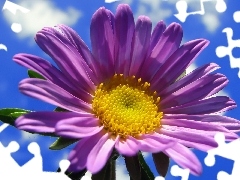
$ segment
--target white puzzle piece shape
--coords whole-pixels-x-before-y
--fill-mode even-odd
[[[227,47],[223,46],[218,46],[216,49],[216,55],[220,58],[222,58],[226,56],[229,56],[230,66],[232,68],[237,68],[239,69],[238,74],[239,79],[240,77],[240,58],[235,58],[232,53],[233,49],[237,47],[238,48],[240,48],[240,39],[234,40],[232,39],[233,35],[233,29],[229,27],[227,27],[222,30],[223,33],[226,33],[227,41],[228,45]],[[240,11],[236,11],[233,15],[233,18],[235,22],[240,22]]]
[[[180,176],[181,178],[181,180],[188,180],[189,178],[190,170],[188,169],[183,169],[178,166],[178,165],[174,165],[172,166],[170,171],[173,176]]]
[[[237,139],[231,142],[227,143],[225,143],[225,138],[223,133],[216,133],[215,137],[215,141],[218,143],[218,147],[210,150],[207,152],[208,154],[204,160],[205,164],[208,166],[213,166],[215,163],[215,155],[219,155],[220,156],[234,161],[232,172],[231,174],[226,173],[228,172],[220,171],[217,176],[217,180],[239,180],[240,174],[240,139]]]
[[[204,2],[211,1],[216,1],[216,3],[215,7],[216,11],[220,13],[225,12],[227,8],[226,4],[224,0],[199,0],[200,2],[200,9],[199,11],[187,12],[188,8],[188,5],[186,1],[185,0],[181,0],[177,2],[176,3],[176,8],[178,12],[178,13],[173,15],[177,18],[182,22],[185,22],[187,17],[190,15],[204,15],[205,13]]]

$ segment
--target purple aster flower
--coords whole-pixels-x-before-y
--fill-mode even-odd
[[[156,158],[159,152],[163,152],[184,168],[189,168],[192,174],[199,175],[202,170],[200,162],[189,147],[205,151],[218,146],[214,139],[215,132],[224,132],[227,141],[239,138],[235,133],[239,131],[240,127],[239,121],[229,117],[213,114],[231,109],[236,106],[233,100],[225,96],[212,96],[227,85],[228,79],[222,74],[212,72],[220,67],[212,62],[195,70],[176,81],[176,80],[208,44],[206,39],[197,39],[186,43],[180,46],[182,38],[182,27],[176,23],[172,23],[167,27],[161,20],[152,31],[152,25],[150,19],[145,16],[140,16],[135,23],[131,9],[128,5],[119,5],[115,15],[104,7],[97,10],[93,15],[90,28],[92,52],[74,30],[64,25],[59,25],[53,28],[44,28],[36,34],[35,40],[42,50],[46,52],[57,64],[57,68],[42,58],[28,54],[18,54],[13,57],[14,61],[42,75],[45,79],[28,78],[21,81],[19,85],[20,92],[68,110],[64,112],[33,112],[22,116],[17,119],[15,125],[20,129],[32,132],[45,133],[54,133],[59,136],[76,139],[80,139],[68,157],[71,162],[70,170],[77,171],[86,168],[93,173],[97,173],[106,163],[115,148],[119,154],[126,156],[132,156],[141,151],[153,153],[154,162],[158,164],[161,159]]]

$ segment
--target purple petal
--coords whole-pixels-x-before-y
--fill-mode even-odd
[[[37,72],[43,76],[46,79],[64,89],[75,96],[87,102],[90,102],[92,97],[85,90],[80,87],[73,84],[65,77],[61,71],[60,71],[50,63],[47,61],[37,56],[32,55],[28,54],[18,54],[13,57],[13,60],[21,65],[26,67]]]
[[[163,21],[159,21],[155,27],[154,27],[151,38],[150,45],[150,49],[149,47],[150,52],[152,51],[159,41],[159,40],[161,37],[163,32],[165,31],[166,27],[165,23]]]
[[[152,134],[145,134],[140,137],[140,139],[138,139],[139,145],[139,150],[147,152],[156,153],[164,150],[172,146],[175,142],[168,139],[156,133]]]
[[[131,10],[129,6],[125,4],[120,4],[117,8],[115,18],[115,29],[116,31],[114,35],[115,35],[115,69],[117,74],[124,74],[124,76],[128,76],[129,72],[130,63],[132,50],[132,43],[134,40],[134,35],[135,27],[133,15]]]
[[[115,144],[115,140],[111,139],[109,134],[107,132],[106,134],[102,136],[96,144],[91,151],[88,156],[87,163],[87,168],[90,172],[94,174],[100,171],[104,166],[109,158],[111,154]]]
[[[166,87],[173,83],[184,71],[192,62],[199,53],[208,45],[208,41],[203,39],[198,39],[186,43],[183,45],[173,53],[163,65],[162,65],[154,76],[152,80],[150,81],[152,90],[159,92]]]
[[[224,133],[226,139],[231,141],[237,139],[238,135],[232,132],[224,127],[220,125],[214,124],[209,122],[205,122],[195,121],[188,117],[187,118],[189,119],[172,119],[170,115],[168,119],[165,118],[161,120],[162,124],[162,129],[158,132],[162,134],[172,138],[182,144],[186,146],[195,148],[201,150],[206,151],[217,146],[216,141],[215,143],[214,137],[216,133],[220,132]]]
[[[204,98],[208,97],[218,92],[226,86],[228,82],[228,80],[225,75],[219,74],[210,74],[193,82],[189,84],[175,92],[165,98],[162,98],[161,102],[160,103],[161,108],[167,108],[180,105],[191,102],[203,99]]]
[[[71,28],[65,25],[61,24],[60,24],[52,28],[48,28],[54,32],[57,37],[61,39],[63,37],[61,37],[62,35],[70,41],[74,47],[75,47],[87,64],[95,74],[95,77],[99,77],[102,74],[99,69],[99,65],[97,61],[94,58],[91,52],[87,46],[78,34]],[[97,80],[93,79],[94,83],[100,83],[98,82],[94,82]],[[60,34],[56,32],[60,32],[62,34]]]
[[[215,113],[223,112],[234,108],[236,107],[236,103],[231,99],[229,97],[223,96],[219,96],[215,97],[211,97],[211,98],[198,101],[196,101],[179,106],[163,109],[161,110],[165,113],[163,114],[184,114],[195,115]]]
[[[37,43],[42,49],[44,51],[54,60],[60,69],[64,74],[72,83],[77,84],[88,92],[92,92],[96,89],[91,79],[93,79],[96,77],[89,77],[92,73],[90,72],[91,70],[83,59],[79,53],[71,43],[71,42],[64,37],[63,35],[61,39],[60,39],[47,29],[45,28],[37,33],[35,39]]]
[[[146,60],[142,67],[142,71],[141,78],[142,76],[144,81],[151,81],[154,76],[164,62],[170,57],[172,53],[178,49],[182,39],[182,29],[180,25],[176,23],[171,23],[173,24],[169,25],[160,38],[159,38],[157,43],[150,55]]]
[[[99,119],[95,118],[94,115],[89,116],[88,113],[86,116],[82,115],[83,116],[76,117],[69,119],[63,120],[57,123],[56,126],[55,130],[57,135],[68,138],[74,138],[78,139],[86,137],[91,136],[99,132],[103,129],[103,126],[100,127],[100,124]]]
[[[137,21],[136,23],[136,27],[135,34],[134,43],[132,53],[132,59],[129,72],[129,76],[137,75],[140,68],[147,54],[148,49],[150,41],[151,31],[152,25],[151,21],[148,17],[144,16],[140,16]]]
[[[105,79],[110,77],[114,75],[114,38],[112,24],[109,17],[109,12],[103,7],[102,7],[95,12],[92,18],[90,29],[91,40],[92,48],[92,52],[96,60],[99,62],[102,73],[104,73],[104,77]]]
[[[221,126],[217,126],[212,124],[208,122],[195,121],[189,118],[187,119],[181,119],[167,118],[166,120],[165,115],[162,120],[161,118],[161,125],[175,126],[181,128],[179,129],[185,128],[189,128],[189,131],[194,130],[201,130],[206,131],[210,133],[213,131],[218,132],[229,132],[228,130]]]
[[[80,99],[77,98],[60,87],[48,81],[39,79],[32,78],[30,78],[22,80],[19,84],[19,89],[22,93],[38,99],[63,108],[74,112],[90,112],[91,110],[91,106]]]
[[[192,130],[190,131],[192,132],[187,132],[188,129],[180,128],[177,129],[176,127],[174,130],[174,127],[168,126],[165,125],[159,132],[167,138],[169,138],[169,140],[176,141],[188,147],[194,148],[205,152],[209,150],[210,149],[217,147],[217,143],[215,142],[213,137],[210,137],[210,135],[206,136],[206,134],[203,136],[200,134],[197,134],[196,131]],[[203,137],[203,139],[198,139],[201,138],[202,138]]]
[[[25,114],[19,117],[15,122],[15,124],[18,129],[34,132],[41,132],[46,133],[51,132],[55,132],[55,127],[58,122],[64,120],[66,120],[77,117],[80,117],[82,114],[71,112],[33,112],[31,113]]]
[[[179,80],[175,82],[169,86],[165,88],[160,92],[157,94],[161,97],[165,97],[182,88],[188,84],[195,81],[200,78],[205,76],[215,70],[220,68],[217,64],[213,63],[212,63],[201,66]]]
[[[192,115],[178,114],[176,115],[164,115],[164,119],[168,118],[173,119],[188,119],[196,121],[207,122],[211,123],[212,124],[222,126],[235,133],[240,131],[240,121],[236,119],[220,115]],[[225,140],[233,140],[231,139],[225,138],[227,139]]]
[[[166,150],[163,152],[171,158],[179,165],[183,168],[185,168],[189,169],[192,174],[196,175],[200,175],[202,172],[202,167],[200,162],[197,158],[195,154],[188,148],[184,146],[179,143],[176,143],[174,146]]]
[[[116,144],[115,147],[120,154],[128,156],[132,156],[136,155],[139,150],[138,145],[138,141],[134,138],[129,136],[126,140],[120,140],[120,138],[117,142],[116,140]]]
[[[70,153],[68,157],[68,159],[71,163],[71,164],[68,170],[71,171],[77,171],[81,170],[85,168],[87,164],[87,160],[89,155],[91,151],[101,138],[103,134],[101,132],[92,136],[81,139]]]

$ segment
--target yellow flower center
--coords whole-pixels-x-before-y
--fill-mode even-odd
[[[145,134],[153,132],[157,128],[161,127],[160,121],[162,117],[163,113],[159,112],[158,105],[161,97],[156,97],[156,92],[150,92],[150,83],[141,81],[141,78],[138,79],[133,76],[125,78],[122,74],[119,75],[115,74],[112,78],[105,82],[100,84],[97,88],[95,92],[92,104],[93,112],[100,120],[101,125],[103,125],[106,130],[116,136],[118,135],[123,138],[125,138],[129,135],[135,137],[141,134]]]

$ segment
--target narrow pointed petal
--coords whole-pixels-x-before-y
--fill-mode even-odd
[[[152,155],[153,159],[156,169],[161,176],[165,177],[167,173],[169,166],[170,162],[169,157],[162,152],[158,153],[153,153]]]
[[[76,96],[85,101],[88,102],[91,100],[91,95],[86,92],[85,90],[80,87],[73,84],[66,78],[64,74],[55,67],[49,62],[37,56],[32,55],[28,54],[18,54],[13,57],[13,60],[19,64],[37,72],[40,74],[49,81],[55,84],[64,89],[67,89],[69,93],[74,94],[72,95]]]
[[[236,103],[231,99],[229,97],[223,96],[218,96],[214,97],[211,97],[211,98],[198,101],[196,101],[179,106],[163,109],[161,110],[166,114],[187,114],[191,115],[204,114],[217,113],[226,111],[232,109],[236,107]]]
[[[101,131],[100,133],[96,134],[92,136],[81,139],[70,153],[68,157],[68,159],[71,163],[69,168],[67,169],[70,171],[78,171],[84,169],[86,166],[88,157],[91,151],[99,140],[101,139],[102,135]]]
[[[109,134],[107,133],[103,135],[102,136],[95,145],[91,151],[88,156],[87,163],[87,168],[90,172],[94,174],[100,171],[104,166],[109,158],[111,154],[115,144],[115,140],[111,139]]]
[[[151,81],[150,82],[151,84],[151,88],[157,91],[160,91],[174,82],[184,71],[192,62],[199,53],[207,46],[209,42],[207,40],[201,39],[200,39],[188,42],[183,45],[172,54],[168,59],[158,70]]]
[[[129,73],[130,64],[132,49],[132,43],[134,40],[134,36],[135,26],[134,21],[133,14],[129,6],[130,5],[122,4],[117,7],[115,18],[115,46],[115,67],[116,73],[120,74],[124,74],[126,77]]]
[[[186,103],[187,103],[203,99],[217,93],[218,92],[226,86],[228,82],[228,80],[225,75],[219,74],[210,74],[195,81],[189,84],[175,92],[165,98],[162,98],[161,102],[160,103],[161,108],[167,108],[182,105]]]
[[[23,80],[19,83],[19,89],[22,93],[38,99],[54,105],[57,106],[61,107],[70,111],[77,112],[89,112],[92,110],[91,109],[90,105],[79,99],[75,97],[60,87],[45,80],[38,79],[32,78],[33,79],[28,78]]]
[[[166,24],[162,21],[159,21],[154,28],[151,36],[150,46],[149,51],[151,52],[159,41],[159,40],[161,37],[166,28]]]
[[[140,16],[137,21],[136,23],[136,27],[135,34],[134,43],[132,53],[132,58],[130,67],[129,72],[129,76],[137,75],[139,72],[140,68],[146,57],[150,42],[151,30],[152,25],[151,21],[148,17],[144,16]]]
[[[163,123],[161,130],[158,132],[166,136],[167,136],[171,139],[176,141],[188,147],[190,147],[198,149],[204,151],[217,147],[217,143],[214,139],[215,134],[218,132],[223,132],[227,140],[234,140],[238,138],[238,135],[225,128],[225,127],[210,123],[211,122],[201,122],[195,121],[188,119],[187,120],[181,119],[162,119],[162,123]]]
[[[71,118],[64,120],[61,121],[56,124],[56,129],[55,127],[56,134],[63,137],[70,138],[78,139],[86,137],[91,136],[99,132],[103,129],[103,126],[100,127],[99,120],[92,115],[86,115],[88,116],[83,116],[79,117]]]
[[[79,117],[82,115],[77,113],[71,112],[51,112],[47,111],[49,112],[34,112],[22,115],[15,121],[15,124],[18,129],[34,132],[45,133],[51,133],[55,132],[55,127],[57,123],[61,121],[66,120],[73,118]],[[85,114],[88,115],[90,114]]]
[[[129,137],[125,139],[127,140],[122,141],[120,140],[116,141],[116,143],[115,147],[119,153],[124,155],[127,156],[131,156],[136,155],[139,150],[138,145],[138,143],[136,139],[132,137],[129,136]]]
[[[161,66],[172,54],[172,53],[178,49],[182,39],[182,29],[180,25],[176,23],[172,23],[172,24],[168,26],[159,39],[156,45],[149,56],[146,60],[142,67],[143,71],[142,72],[141,77],[143,77],[144,81],[152,81],[152,79]]]
[[[169,140],[174,141],[175,141],[184,145],[184,146],[194,148],[202,151],[206,151],[213,148],[217,147],[217,144],[215,140],[214,142],[214,133],[209,133],[207,137],[205,134],[204,138],[201,132],[187,129],[189,128],[183,128],[179,127],[179,128],[171,126],[163,125],[163,126],[157,135],[161,134],[161,136],[162,136]]]
[[[73,83],[77,84],[87,91],[89,92],[93,92],[95,88],[95,87],[91,79],[91,77],[89,78],[90,73],[91,69],[90,69],[85,61],[84,61],[79,53],[71,43],[70,41],[65,38],[64,37],[60,39],[54,35],[54,34],[49,31],[45,29],[41,30],[36,35],[35,39],[37,43],[42,49],[44,51],[54,60],[60,69],[69,80]]]
[[[91,24],[90,27],[90,32],[92,48],[92,52],[95,58],[99,63],[100,65],[101,71],[104,75],[105,79],[110,77],[114,75],[114,39],[112,23],[111,23],[108,12],[105,8],[102,7],[95,12],[92,18]]]
[[[164,137],[156,133],[152,134],[145,134],[140,137],[142,139],[138,139],[139,145],[139,149],[142,151],[156,153],[162,151],[167,148],[171,147],[175,142]]]
[[[183,168],[185,168],[189,169],[192,174],[196,175],[200,175],[202,171],[202,168],[201,164],[193,152],[188,148],[184,146],[179,143],[176,143],[174,146],[168,149],[164,150],[164,153],[170,157],[171,158],[179,165]]]
[[[207,75],[215,70],[220,68],[217,64],[213,63],[211,63],[202,66],[196,69],[179,80],[175,82],[158,93],[159,96],[161,97],[165,97],[180,89],[189,84],[197,80],[197,79],[205,77]]]
[[[199,122],[206,122],[210,123],[214,125],[222,126],[235,133],[240,131],[240,121],[236,119],[225,116],[219,115],[193,115],[179,114],[175,115],[173,114],[169,114],[164,116],[164,119],[186,119],[193,120]],[[226,137],[226,140],[230,140],[232,139],[227,139]]]
[[[94,58],[91,52],[85,43],[77,33],[76,31],[75,31],[71,28],[65,25],[61,24],[60,24],[52,28],[48,28],[51,29],[53,32],[54,30],[55,35],[59,38],[61,37],[56,31],[60,32],[63,36],[67,38],[77,50],[79,52],[83,59],[94,73],[95,73],[95,77],[97,77],[101,76],[101,72],[99,71],[99,67],[100,68],[98,63]],[[99,83],[99,79],[93,79],[95,83]]]

